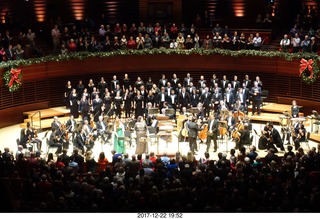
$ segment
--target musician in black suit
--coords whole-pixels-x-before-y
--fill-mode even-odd
[[[251,89],[250,95],[251,93],[252,97],[252,114],[253,116],[256,111],[258,112],[258,115],[260,115],[260,111],[261,97],[261,87],[258,86],[258,81],[257,83],[255,80],[254,85]]]
[[[211,104],[211,92],[210,94],[209,89],[210,88],[206,87],[204,93],[201,95],[200,100],[203,105],[204,111],[204,115],[205,117],[209,117],[210,110]]]
[[[300,123],[299,126],[298,130],[296,134],[296,137],[294,139],[295,150],[298,150],[300,146],[300,142],[302,142],[306,140],[306,136],[307,132],[305,128],[303,123]]]
[[[245,108],[244,107],[241,103],[239,99],[237,100],[236,101],[232,110],[234,112],[242,112],[246,114]]]
[[[115,93],[115,91],[117,87],[117,85],[120,85],[119,80],[117,80],[117,76],[115,75],[114,74],[113,79],[111,82],[111,93]]]
[[[239,139],[234,140],[236,141],[236,148],[239,149],[243,147],[243,145],[246,145],[251,143],[251,141],[250,132],[248,128],[248,124],[245,123],[243,127],[245,128],[242,130],[237,130],[239,134]]]
[[[161,91],[158,94],[156,100],[157,98],[157,107],[159,108],[160,112],[163,107],[164,102],[168,101],[167,100],[167,93],[165,91],[165,87],[161,87]]]
[[[232,109],[235,101],[234,95],[232,91],[227,87],[225,93],[224,92],[224,97],[225,103],[229,109]]]
[[[198,91],[202,86],[203,88],[203,84],[207,85],[206,84],[206,79],[205,81],[203,74],[202,76],[201,74],[200,79],[198,82],[197,87]]]
[[[77,133],[74,143],[76,145],[74,146],[82,150],[83,152],[84,150],[86,145],[85,144],[86,139],[87,137],[85,133],[84,129],[81,129],[79,133]]]
[[[211,144],[212,139],[214,143],[214,152],[218,151],[217,150],[217,144],[218,128],[219,124],[217,119],[216,119],[214,115],[210,115],[208,122],[208,127],[207,138],[206,142],[207,146],[206,152],[210,152],[209,151]]]
[[[108,132],[108,127],[106,123],[103,119],[104,119],[103,116],[99,116],[99,120],[100,121],[96,122],[96,127],[98,136],[101,136],[104,142],[105,142],[110,138],[112,133],[109,130]]]
[[[190,93],[190,106],[193,107],[197,107],[197,106],[200,101],[200,97],[195,88],[192,93],[191,95]]]
[[[99,121],[96,122],[96,127],[98,135],[102,135],[106,132],[107,128],[107,124],[106,123],[103,119],[103,116],[99,116]]]
[[[166,79],[165,74],[162,74],[162,77],[159,81],[158,86],[159,88],[164,87],[168,86],[167,85],[168,80]]]
[[[236,104],[237,102],[242,106],[236,106],[240,108],[241,108],[241,111],[246,113],[244,114],[248,114],[247,113],[248,100],[249,100],[246,95],[247,95],[246,92],[244,92],[243,88],[240,87],[237,92],[235,98]],[[233,107],[234,109],[235,107],[235,106]]]
[[[56,150],[55,154],[60,154],[62,151],[62,140],[60,135],[59,137],[58,131],[59,130],[57,130],[53,128],[52,127],[52,132],[49,138],[49,147],[57,147],[57,152]]]
[[[171,90],[174,90],[174,88],[172,87],[170,82],[167,82],[167,86],[165,88],[165,93],[166,91],[167,95],[170,95],[171,94]]]
[[[227,124],[228,136],[229,134],[229,139],[231,138],[231,134],[233,131],[235,127],[236,123],[236,121],[233,115],[232,111],[229,111],[229,113],[227,117],[226,118]]]
[[[197,90],[195,86],[194,87],[193,82],[190,82],[188,87],[186,87],[186,90],[190,95],[195,88]]]
[[[54,120],[51,124],[51,129],[56,130],[56,131],[60,130],[61,125],[60,120],[59,122],[57,115],[56,117],[55,115]]]
[[[255,79],[254,83],[257,82],[259,87],[260,87],[262,91],[263,87],[263,84],[259,76],[256,76],[256,81]]]
[[[248,89],[251,89],[252,84],[251,80],[250,80],[248,75],[245,75],[245,80],[244,78],[243,82]]]
[[[272,123],[269,123],[268,127],[271,135],[272,143],[272,144],[281,149],[281,151],[284,151],[285,150],[283,144],[282,138],[281,138],[280,134],[277,129],[274,128]]]
[[[188,108],[190,103],[190,97],[188,92],[186,92],[186,88],[184,87],[183,86],[182,91],[179,95],[178,97],[178,101],[181,109],[184,107]]]
[[[229,81],[226,76],[227,75],[223,75],[223,79],[220,81],[220,85],[222,94],[226,93],[225,92],[225,88],[226,89],[229,83]]]
[[[238,92],[239,87],[241,87],[241,84],[238,80],[237,76],[235,74],[234,79],[231,83],[231,85],[233,89],[234,94],[236,94],[237,90]]]
[[[76,120],[75,120],[73,115],[70,115],[70,118],[67,120],[66,124],[67,132],[72,134],[72,139],[74,139],[74,137],[75,131],[77,127],[77,123]]]
[[[217,112],[218,108],[219,105],[221,100],[222,100],[222,96],[221,93],[220,93],[218,88],[215,88],[212,95],[211,96],[211,103],[213,107],[215,112]]]
[[[189,87],[190,86],[190,82],[193,82],[193,78],[191,76],[190,78],[190,73],[187,73],[187,77],[184,78],[183,85],[185,87]]]
[[[88,119],[89,116],[88,116],[90,108],[89,104],[89,100],[85,97],[87,96],[82,96],[82,97],[79,104],[79,113],[81,113],[82,120]]]
[[[171,80],[171,84],[174,89],[176,89],[177,88],[179,83],[180,83],[180,79],[176,77],[178,76],[175,74],[173,74],[173,78]]]
[[[219,80],[216,75],[217,74],[213,74],[212,77],[212,79],[210,81],[210,87],[211,89],[216,85],[214,84],[219,84]]]
[[[178,103],[178,97],[175,93],[175,90],[173,89],[171,89],[171,92],[167,99],[167,101],[169,105],[170,106],[176,111]]]
[[[196,119],[194,116],[191,121],[188,122],[187,127],[188,131],[189,143],[190,151],[195,154],[196,154],[195,151],[197,151],[197,140],[196,142],[198,135],[198,131],[200,131],[203,129],[199,128],[199,123],[196,123]]]
[[[249,105],[250,99],[250,89],[248,89],[248,88],[245,84],[244,82],[242,85],[242,91],[241,91],[246,99],[246,105]]]

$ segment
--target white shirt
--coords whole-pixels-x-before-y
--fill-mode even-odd
[[[101,122],[102,130],[104,131],[105,130],[105,126],[103,122]]]
[[[228,126],[232,126],[232,122],[230,121],[232,121],[232,117],[230,115],[228,118]]]
[[[165,96],[163,92],[161,95],[161,101],[165,101]]]
[[[293,38],[291,42],[294,48],[295,47],[300,47],[301,41],[302,40],[298,37],[299,38]]]
[[[174,100],[174,95],[171,95],[171,100],[173,105],[175,103]]]
[[[260,46],[262,41],[261,38],[262,37],[255,37],[254,36],[253,41],[254,46]]]
[[[290,44],[290,40],[288,39],[283,39],[280,41],[280,45],[283,46],[289,46]]]

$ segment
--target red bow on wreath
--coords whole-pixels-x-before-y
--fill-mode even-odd
[[[308,67],[308,69],[310,72],[310,77],[312,80],[313,76],[313,71],[312,67],[313,61],[314,60],[310,59],[308,61],[302,58],[300,61],[301,65],[300,63],[300,77],[304,70],[305,71]]]
[[[10,89],[12,87],[14,82],[19,83],[17,84],[21,84],[21,81],[19,79],[19,74],[21,73],[21,69],[13,69],[13,67],[10,71],[11,75],[11,78],[9,83],[8,84],[8,85]]]

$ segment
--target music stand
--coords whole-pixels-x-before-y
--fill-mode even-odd
[[[174,109],[170,108],[171,109],[166,109],[165,112],[166,115],[174,115]]]
[[[149,116],[151,114],[155,115],[159,113],[159,109],[157,108],[149,108],[148,111]]]
[[[189,108],[191,109],[189,110],[191,114],[197,114],[199,112],[198,108],[194,107],[193,108]]]
[[[286,112],[283,112],[283,115],[290,118],[292,117],[290,113]]]
[[[313,110],[312,113],[314,116],[314,117],[319,118],[319,115],[317,111],[315,110]]]

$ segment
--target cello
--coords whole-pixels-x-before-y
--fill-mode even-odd
[[[203,141],[207,139],[208,125],[209,124],[205,124],[201,127],[204,129],[200,131],[198,135],[199,139],[202,141]]]

